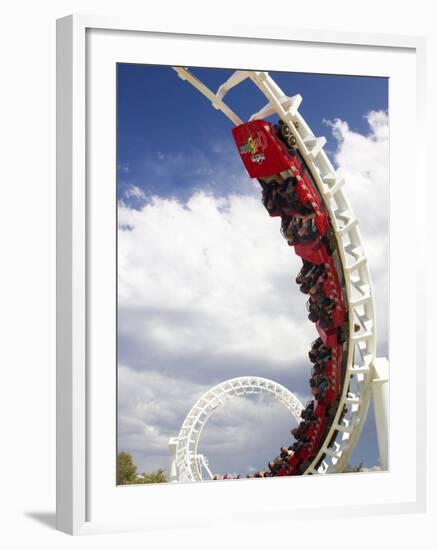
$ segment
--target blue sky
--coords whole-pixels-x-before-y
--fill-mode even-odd
[[[249,374],[269,377],[296,392],[301,399],[309,398],[307,348],[315,337],[313,325],[306,320],[305,301],[291,281],[301,264],[280,238],[276,220],[268,217],[259,202],[259,189],[246,175],[231,136],[232,123],[169,67],[119,64],[117,76],[117,193],[119,201],[119,422],[119,449],[131,452],[141,471],[167,466],[167,440],[176,435],[188,410],[206,389],[230,377]],[[376,293],[380,355],[387,355],[388,177],[385,169],[388,155],[388,84],[387,79],[272,72],[271,76],[288,95],[303,95],[300,111],[316,135],[327,137],[326,152],[347,176],[349,199],[360,221]],[[266,457],[275,457],[280,445],[289,440],[290,419],[271,404],[243,400],[215,416],[205,432],[202,447],[216,471],[242,471],[265,466]],[[266,103],[259,91],[247,81],[226,96],[226,101],[243,120]],[[374,466],[378,459],[372,410],[351,462]],[[189,69],[214,91],[231,74],[231,70]],[[275,430],[271,430],[271,418],[275,419]]]
[[[214,194],[227,194],[231,188],[234,192],[239,192],[238,178],[245,174],[235,147],[229,137],[232,124],[222,113],[212,108],[210,102],[182,80],[168,67],[127,64],[118,64],[118,132],[117,152],[118,158],[118,192],[120,197],[128,184],[134,184],[149,194],[174,195],[185,199],[191,195],[193,188],[203,187],[213,173],[216,184],[207,183]],[[300,111],[316,135],[324,135],[328,141],[325,150],[332,153],[338,145],[323,120],[345,119],[352,130],[366,134],[369,126],[363,116],[371,109],[387,111],[388,105],[387,80],[383,78],[338,76],[272,72],[272,77],[288,95],[300,94],[304,98]],[[226,95],[226,101],[241,118],[247,117],[264,105],[265,99],[254,86],[245,82]],[[214,90],[232,74],[232,70],[212,69],[191,69],[193,73]],[[220,181],[220,168],[224,165],[232,167],[231,181]],[[138,205],[133,199],[131,205]]]

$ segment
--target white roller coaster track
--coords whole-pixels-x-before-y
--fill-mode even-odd
[[[314,135],[298,110],[302,99],[299,94],[289,98],[266,72],[250,71],[237,71],[214,93],[185,68],[173,67],[180,77],[190,83],[209,99],[215,108],[222,111],[235,125],[243,124],[242,120],[224,103],[223,98],[229,90],[247,79],[255,84],[267,99],[267,104],[259,111],[253,114],[249,120],[262,119],[275,114],[288,126],[296,139],[298,148],[310,171],[328,212],[336,237],[341,268],[339,275],[345,289],[349,316],[349,334],[346,370],[341,399],[329,431],[321,446],[317,455],[305,472],[309,474],[339,472],[343,470],[348,461],[361,432],[368,410],[375,373],[376,330],[371,279],[357,221],[343,191],[344,179],[338,176],[323,149],[327,139]],[[341,418],[345,405],[349,412]]]
[[[268,379],[252,376],[247,376],[230,379],[215,386],[203,395],[194,405],[188,414],[182,426],[177,439],[176,458],[176,465],[179,481],[197,481],[202,480],[201,466],[198,457],[198,447],[202,431],[212,413],[231,398],[245,395],[266,393],[285,406],[296,420],[300,421],[300,414],[303,408],[301,402],[287,388]]]

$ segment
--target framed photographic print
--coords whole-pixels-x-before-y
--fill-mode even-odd
[[[420,130],[422,122],[423,40],[409,37],[341,35],[314,36],[311,32],[152,28],[129,22],[73,16],[58,20],[58,328],[57,445],[58,529],[75,534],[115,529],[202,526],[216,522],[293,517],[307,518],[423,510],[425,501],[424,434],[418,421],[426,405],[420,393],[425,381],[424,351],[415,339],[423,321],[416,268],[422,262],[421,220],[414,201],[425,193]],[[406,451],[404,433],[411,434]]]

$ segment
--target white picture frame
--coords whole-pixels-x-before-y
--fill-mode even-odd
[[[405,495],[394,495],[392,500],[373,502],[372,498],[385,474],[366,474],[369,496],[361,502],[359,495],[352,505],[334,503],[331,507],[305,499],[302,484],[319,483],[317,490],[332,491],[332,482],[348,492],[359,476],[337,476],[331,480],[311,479],[275,480],[264,485],[262,500],[275,499],[279,483],[294,481],[293,489],[303,496],[299,502],[287,502],[272,506],[258,503],[259,485],[234,483],[199,484],[176,487],[117,488],[117,497],[125,508],[134,499],[137,513],[119,517],[115,508],[103,510],[94,517],[89,511],[96,501],[111,499],[99,485],[90,490],[96,472],[91,451],[91,438],[107,438],[108,443],[114,439],[115,425],[113,418],[99,419],[90,429],[90,412],[96,399],[95,374],[90,371],[90,358],[95,351],[88,324],[91,309],[90,234],[95,213],[90,200],[93,190],[89,188],[90,166],[87,119],[91,105],[88,83],[90,72],[97,67],[88,60],[90,45],[98,50],[98,44],[89,37],[97,31],[115,46],[110,55],[120,56],[120,61],[131,62],[133,42],[122,49],[116,42],[116,35],[129,36],[134,42],[148,36],[164,44],[169,41],[219,40],[224,44],[257,45],[264,49],[279,45],[302,45],[306,47],[360,49],[364,52],[396,51],[398,56],[413,56],[415,70],[406,76],[415,80],[416,103],[409,106],[409,118],[417,122],[411,130],[416,137],[414,197],[426,192],[425,185],[422,136],[424,120],[425,40],[419,37],[326,32],[321,34],[299,29],[231,28],[180,28],[169,25],[155,26],[137,21],[75,15],[58,20],[57,25],[57,529],[72,534],[166,527],[198,527],[212,524],[199,505],[203,499],[214,499],[216,519],[230,521],[283,518],[290,514],[300,518],[347,515],[363,516],[369,513],[421,512],[425,510],[426,495],[425,438],[424,424],[418,421],[426,417],[425,386],[426,382],[424,342],[421,347],[413,343],[403,354],[417,365],[411,426],[415,435],[415,468],[405,486]],[[426,291],[416,282],[416,292],[407,306],[412,314],[422,311]],[[170,49],[163,48],[157,63],[184,64],[182,49],[176,60]],[[393,223],[402,222],[400,214],[405,203],[393,196],[391,214]],[[244,503],[244,512],[239,516],[226,502],[239,500]],[[391,144],[395,150],[402,137],[395,133],[400,124],[392,124]],[[103,382],[100,391],[109,399],[115,399],[115,389]],[[387,492],[399,480],[393,471],[386,474]],[[416,334],[424,334],[425,315],[417,315]],[[187,516],[176,512],[188,498],[193,509]],[[154,513],[145,515],[143,505],[153,495]],[[415,262],[421,263],[424,245],[416,247],[413,254]],[[99,215],[109,220],[114,213],[107,204]],[[420,234],[424,223],[416,213],[416,231]],[[110,464],[101,467],[103,477],[112,469]],[[396,267],[396,241],[390,263]],[[138,498],[140,489],[149,491],[147,498]],[[148,62],[153,62],[156,52],[148,51]],[[399,392],[404,388],[395,384],[392,391]],[[175,506],[165,506],[166,499],[173,501]],[[401,341],[403,335],[399,331],[396,341]],[[397,343],[390,341],[394,351]],[[393,68],[387,66],[387,76]]]

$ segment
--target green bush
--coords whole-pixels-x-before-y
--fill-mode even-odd
[[[137,474],[137,467],[134,463],[131,454],[123,451],[117,454],[117,466],[116,464],[117,471],[116,473],[117,485],[136,484],[159,483],[167,482],[164,470],[161,469],[148,473]]]

